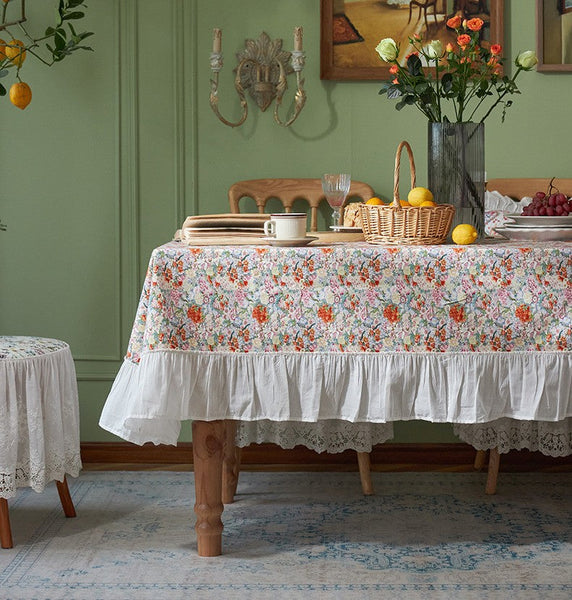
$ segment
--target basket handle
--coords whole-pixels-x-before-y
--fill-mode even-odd
[[[416,172],[414,159],[412,149],[407,141],[402,141],[397,148],[394,171],[394,186],[392,206],[401,208],[401,205],[399,201],[399,180],[401,157],[402,149],[405,147],[407,151],[409,159],[411,179],[411,188],[416,187]]]

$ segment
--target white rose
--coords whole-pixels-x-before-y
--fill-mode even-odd
[[[518,55],[515,62],[517,66],[519,66],[526,70],[530,70],[538,63],[538,59],[535,52],[531,50],[523,52]]]
[[[398,56],[399,52],[396,42],[391,38],[385,38],[380,41],[376,48],[377,52],[383,61],[391,62],[395,60]]]
[[[430,59],[434,59],[439,58],[443,56],[443,47],[441,41],[437,40],[433,40],[424,48],[424,52],[426,56]]]

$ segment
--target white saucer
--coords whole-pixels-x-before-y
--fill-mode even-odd
[[[273,237],[263,237],[262,239],[267,241],[271,246],[280,247],[295,247],[304,246],[315,240],[320,238],[313,236],[307,236],[302,238],[282,239],[277,239]]]

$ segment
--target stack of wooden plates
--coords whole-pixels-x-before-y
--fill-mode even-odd
[[[506,238],[511,240],[534,241],[572,241],[572,215],[566,216],[523,216],[519,214],[506,214],[507,222],[501,227],[496,227],[495,231]]]

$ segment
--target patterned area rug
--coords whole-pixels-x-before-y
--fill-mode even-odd
[[[10,505],[15,548],[0,551],[0,596],[3,600],[182,599],[333,599],[394,599],[457,598],[461,600],[506,599],[568,600],[572,595],[572,533],[571,506],[572,473],[501,474],[497,496],[485,496],[483,473],[374,473],[375,497],[363,497],[357,473],[242,473],[236,502],[224,510],[223,557],[198,558],[195,547],[192,473],[168,472],[87,472],[69,483],[78,514],[76,519],[64,519],[54,485],[41,494],[22,489]]]

